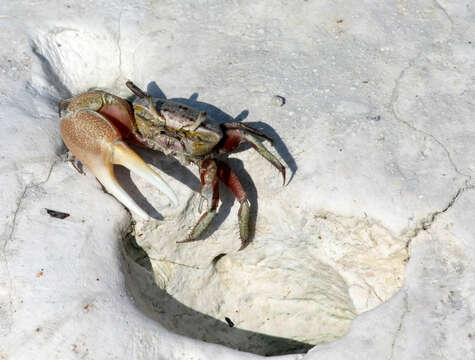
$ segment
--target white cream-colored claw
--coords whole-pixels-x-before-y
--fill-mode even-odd
[[[168,196],[175,206],[179,203],[173,191],[165,181],[149,166],[123,141],[119,132],[109,120],[97,112],[87,109],[81,109],[62,119],[61,124],[61,134],[66,145],[73,154],[92,171],[108,192],[117,198],[121,203],[144,219],[150,218],[122,188],[116,179],[113,169],[113,164],[119,164],[126,167],[143,178]]]
[[[156,172],[137,155],[126,143],[121,140],[118,140],[112,146],[112,153],[111,162],[115,164],[119,164],[128,168],[133,172],[137,174],[154,186],[167,196],[176,207],[178,204],[178,200],[175,194],[168,184],[163,180],[157,172]]]

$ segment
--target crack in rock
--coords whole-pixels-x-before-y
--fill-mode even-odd
[[[122,58],[121,37],[121,24],[123,9],[123,4],[121,1],[120,8],[118,18],[118,22],[117,37],[116,44],[118,51],[118,70],[119,72],[116,79],[114,83],[115,87],[119,87],[120,77],[121,79],[122,73]]]
[[[2,255],[1,257],[3,261],[5,268],[5,273],[8,285],[8,307],[10,310],[10,314],[13,306],[13,294],[14,290],[13,281],[10,272],[9,264],[8,259],[6,252],[8,242],[12,241],[16,227],[17,218],[21,208],[22,203],[26,195],[29,186],[25,186],[25,187],[17,201],[17,205],[15,210],[11,224],[11,229],[9,235],[5,237],[2,249]],[[8,330],[11,331],[11,323]]]
[[[9,268],[9,264],[7,254],[7,249],[8,243],[13,241],[17,224],[17,220],[21,210],[24,199],[26,198],[29,191],[33,188],[43,185],[48,182],[50,178],[54,168],[58,162],[56,159],[51,165],[47,175],[45,179],[36,183],[32,182],[32,183],[26,185],[23,190],[17,201],[16,208],[14,212],[13,218],[10,225],[11,229],[7,237],[6,235],[4,241],[2,248],[1,256],[5,266],[5,270],[9,289],[8,292],[9,296],[8,304],[11,309],[13,305],[13,296],[14,290],[13,281],[10,272]]]
[[[411,129],[430,138],[441,147],[446,154],[449,161],[455,172],[462,176],[470,178],[470,175],[461,172],[458,168],[450,152],[443,142],[433,135],[411,124],[400,116],[397,111],[396,106],[399,99],[399,90],[401,81],[406,74],[408,70],[415,66],[418,59],[427,51],[422,50],[415,56],[409,60],[407,66],[403,68],[399,75],[395,81],[395,85],[392,92],[388,106],[392,115],[393,115],[398,122],[402,123]],[[446,43],[451,39],[454,27],[454,23],[447,11],[437,0],[433,0],[434,6],[444,14],[450,23],[450,29],[448,33],[447,38],[438,44]]]
[[[394,356],[395,346],[396,344],[402,329],[406,315],[409,313],[408,294],[406,290],[404,293],[404,310],[400,317],[399,324],[393,337],[393,340],[391,346],[391,351],[390,355],[389,360],[392,360]]]
[[[413,239],[417,237],[421,231],[426,231],[430,229],[433,224],[437,219],[440,215],[448,211],[456,202],[465,191],[474,189],[475,185],[471,183],[470,179],[465,182],[464,186],[460,187],[456,192],[450,199],[446,206],[443,209],[435,211],[431,213],[419,221],[419,225],[412,229],[407,236],[407,240],[406,247],[409,248],[411,244]]]
[[[151,260],[159,262],[163,262],[185,267],[190,268],[197,270],[204,270],[199,267],[200,266],[195,265],[191,265],[173,261],[168,259],[160,258],[149,257],[150,259]]]
[[[48,182],[50,178],[54,168],[59,161],[57,158],[52,164],[45,179],[36,183],[33,182],[25,186],[22,193],[19,197],[17,202],[17,206],[14,212],[13,218],[10,226],[11,228],[9,235],[5,238],[2,249],[4,254],[5,253],[8,242],[12,240],[15,232],[16,226],[17,217],[20,211],[21,207],[23,201],[30,189],[43,185]]]
[[[458,168],[450,152],[447,148],[443,143],[443,142],[433,135],[425,131],[418,128],[402,118],[397,112],[396,105],[399,99],[399,90],[401,81],[405,75],[408,70],[415,66],[417,60],[422,53],[421,50],[414,58],[410,60],[408,64],[400,73],[398,77],[395,81],[395,85],[392,92],[389,105],[388,106],[391,113],[397,121],[405,125],[414,131],[426,136],[430,138],[441,147],[446,154],[449,161],[455,172],[462,176],[470,178],[470,175],[462,173]]]
[[[440,4],[438,0],[433,0],[433,2],[436,8],[440,10],[445,16],[448,20],[450,24],[450,29],[449,33],[447,37],[443,42],[448,42],[448,41],[452,36],[452,35],[454,28],[454,22],[450,15],[448,13],[446,9]]]
[[[29,188],[28,184],[27,186],[25,186],[22,192],[17,201],[17,205],[15,210],[11,224],[11,229],[9,235],[5,238],[3,246],[3,253],[5,254],[6,249],[8,242],[12,240],[16,228],[16,224],[17,218],[19,212],[23,201]]]

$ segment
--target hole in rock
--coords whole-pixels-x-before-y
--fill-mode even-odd
[[[228,346],[232,348],[262,355],[276,355],[307,352],[313,345],[334,340],[344,335],[357,315],[373,308],[390,298],[402,285],[404,268],[408,256],[404,241],[395,237],[384,227],[370,220],[339,216],[328,212],[303,215],[298,232],[284,227],[263,231],[244,251],[236,251],[240,244],[232,221],[226,222],[213,232],[212,236],[193,243],[177,244],[177,240],[185,237],[191,215],[195,201],[192,196],[190,209],[186,209],[176,218],[153,224],[139,222],[123,239],[128,268],[128,287],[140,307],[150,316],[173,332],[193,338]],[[263,214],[260,224],[265,227],[267,220]]]

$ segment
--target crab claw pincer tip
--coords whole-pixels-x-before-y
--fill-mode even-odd
[[[178,205],[178,200],[174,192],[168,184],[161,178],[159,174],[143,161],[135,152],[131,150],[127,144],[120,139],[113,144],[113,151],[112,162],[118,164],[122,165],[128,168],[133,172],[140,176],[167,196],[175,207]]]

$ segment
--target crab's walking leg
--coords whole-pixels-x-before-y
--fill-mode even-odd
[[[240,231],[241,245],[240,250],[244,249],[248,244],[249,240],[249,229],[250,207],[250,203],[244,189],[235,173],[226,163],[222,162],[217,162],[218,168],[217,174],[219,179],[228,186],[233,194],[239,202],[240,206],[238,214],[239,227]]]
[[[269,141],[273,144],[273,139],[256,129],[246,124],[236,122],[234,123],[230,123],[222,124],[223,129],[226,136],[224,140],[222,150],[225,152],[230,152],[237,148],[241,144],[245,141],[249,142],[254,149],[274,166],[283,176],[283,183],[285,186],[286,171],[284,166],[280,162],[262,143],[256,136],[263,138]]]
[[[66,99],[59,102],[58,107],[58,115],[61,117],[63,113],[63,111],[67,109],[67,108],[71,102],[72,99]]]
[[[92,110],[86,109],[79,109],[72,112],[61,120],[61,134],[66,145],[73,154],[77,158],[90,169],[107,190],[128,208],[144,218],[149,217],[122,188],[116,180],[113,170],[113,164],[121,164],[142,177],[168,196],[173,203],[177,203],[176,197],[172,190],[153,169],[148,166],[122,139],[121,133],[106,117]]]
[[[66,155],[66,160],[64,160],[71,163],[71,164],[79,174],[84,175],[85,175],[85,173],[81,167],[80,168],[80,163],[76,158],[71,152],[72,151],[68,151]]]
[[[200,218],[187,238],[182,241],[178,241],[179,243],[195,241],[199,236],[209,225],[216,215],[219,199],[219,184],[217,174],[217,165],[215,160],[207,159],[200,164],[200,176],[202,185],[201,194],[207,202],[207,210]]]

